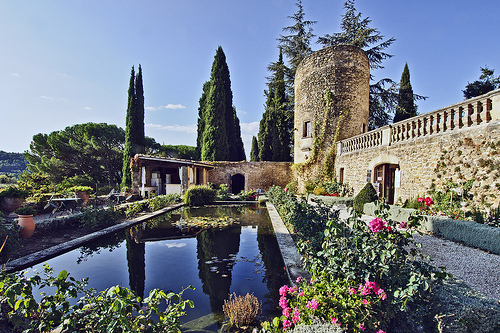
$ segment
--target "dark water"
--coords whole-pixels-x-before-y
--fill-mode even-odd
[[[222,304],[233,292],[240,296],[252,292],[263,304],[263,319],[277,315],[278,289],[286,283],[282,260],[266,208],[249,205],[247,206],[220,206],[205,208],[186,208],[150,221],[144,224],[97,241],[48,261],[56,274],[64,268],[75,278],[89,277],[89,286],[100,291],[115,285],[119,285],[129,287],[142,297],[148,295],[150,290],[156,288],[177,292],[190,285],[196,287],[195,291],[187,290],[182,298],[193,300],[196,308],[187,310],[187,316],[182,319],[186,330],[216,331],[223,321]],[[241,222],[236,226],[203,230],[192,228],[182,230],[172,224],[181,219],[185,220],[197,216],[229,216]],[[38,265],[32,268],[40,270],[42,265]]]

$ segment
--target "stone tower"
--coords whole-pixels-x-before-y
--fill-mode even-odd
[[[294,158],[295,164],[302,164],[303,168],[298,174],[299,178],[299,189],[303,187],[305,180],[315,178],[325,173],[322,166],[328,158],[334,158],[335,140],[341,140],[361,134],[368,131],[369,107],[369,84],[370,76],[368,59],[364,51],[357,47],[348,45],[326,47],[313,53],[304,59],[298,67],[295,75]]]

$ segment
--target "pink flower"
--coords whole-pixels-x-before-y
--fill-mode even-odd
[[[292,294],[293,293],[297,292],[298,291],[298,287],[296,286],[294,286],[290,288],[289,287],[288,292]]]
[[[435,203],[433,201],[432,198],[428,197],[427,196],[424,200],[426,206],[428,207],[433,204]]]
[[[315,310],[317,309],[318,305],[317,301],[314,299],[313,299],[307,303],[306,308],[310,309]]]
[[[370,304],[369,301],[368,301],[365,299],[363,299],[362,302],[364,305]]]
[[[289,316],[290,318],[290,314],[291,308],[287,307],[282,310],[282,314],[283,316],[288,318]]]
[[[302,277],[299,276],[298,278],[297,276],[296,283],[300,283],[300,282],[302,278]]]
[[[282,286],[279,290],[279,294],[282,296],[286,296],[287,293],[289,288],[287,285]]]
[[[382,330],[378,330],[380,331],[377,331],[377,333],[386,333],[386,332]]]
[[[287,192],[288,192],[288,188],[285,188],[284,191]]]
[[[364,323],[360,323],[362,324],[359,324],[359,327],[360,331],[365,331]]]
[[[284,321],[283,319],[283,329],[286,330],[291,327],[292,324],[290,320],[285,319]]]
[[[350,295],[352,295],[356,294],[356,289],[354,288],[350,288],[349,291]]]
[[[295,308],[293,314],[292,321],[295,325],[296,324],[300,321],[300,314],[298,308]]]
[[[385,229],[385,223],[382,219],[378,218],[376,218],[369,222],[370,230],[375,233]]]
[[[298,294],[299,297],[302,297],[304,294],[303,290],[302,292],[301,290]]]
[[[419,203],[424,202],[424,198],[418,198],[418,201]]]
[[[285,296],[281,296],[279,302],[279,306],[283,309],[287,308],[288,306],[288,302]]]
[[[399,226],[400,229],[406,229],[407,227],[407,223],[405,222],[401,222]]]
[[[341,324],[338,320],[337,318],[333,317],[331,317],[331,324],[337,325],[340,326]]]

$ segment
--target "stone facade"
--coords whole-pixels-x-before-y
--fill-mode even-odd
[[[320,134],[324,137],[324,141],[332,145],[337,129],[337,125],[340,113],[345,111],[347,120],[342,124],[338,140],[348,138],[366,132],[368,128],[369,108],[369,63],[366,54],[360,49],[354,46],[344,45],[345,46],[328,47],[315,52],[303,60],[298,67],[295,78],[295,109],[294,122],[295,134],[294,163],[303,163],[310,157],[312,145],[316,135]],[[325,92],[331,92],[331,103],[328,109]],[[323,132],[323,122],[326,125]]]
[[[491,205],[497,206],[500,199],[500,89],[496,91],[391,125],[337,143],[337,153],[335,161],[335,173],[340,180],[349,183],[357,194],[367,182],[381,183],[377,169],[383,165],[392,166],[397,174],[393,189],[393,202],[401,201],[430,194],[433,190],[443,188],[446,182],[463,183],[469,180],[474,181],[470,192],[479,208]]]
[[[284,187],[292,180],[292,173],[290,169],[292,163],[288,162],[206,162],[215,166],[215,169],[208,172],[208,182],[212,183],[215,185],[225,184],[232,186],[231,180],[236,175],[240,175],[244,176],[244,182],[243,189],[247,191],[253,188],[258,189],[266,190],[273,185]]]
[[[304,59],[298,67],[295,78],[294,151],[294,162],[298,165],[302,164],[297,176],[299,190],[303,191],[307,181],[319,178],[325,173],[322,169],[325,162],[335,154],[335,141],[351,137],[368,131],[369,107],[369,62],[365,53],[359,48],[347,45],[328,47],[315,52]]]

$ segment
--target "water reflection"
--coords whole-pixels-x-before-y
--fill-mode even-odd
[[[126,235],[127,261],[129,279],[129,283],[130,289],[134,291],[141,299],[144,298],[145,280],[145,244],[136,242],[132,235],[132,228]]]

